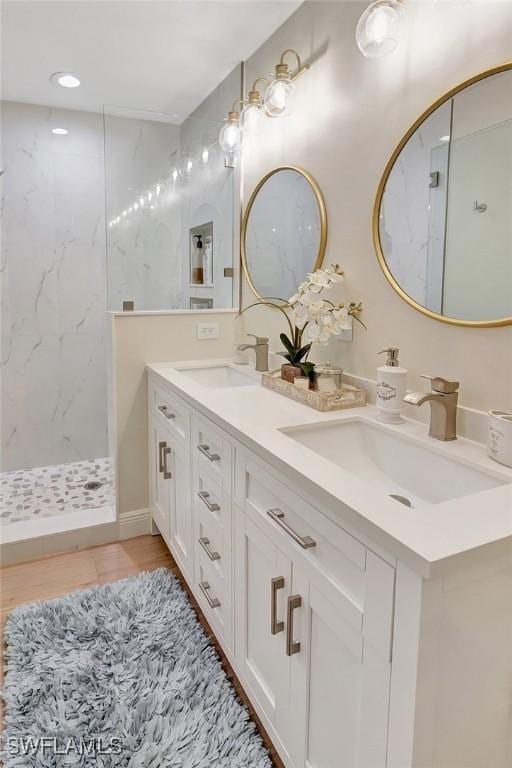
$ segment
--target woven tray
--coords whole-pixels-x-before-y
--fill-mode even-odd
[[[301,389],[295,385],[281,379],[280,370],[262,373],[262,386],[315,409],[319,411],[331,411],[366,406],[366,391],[344,384],[341,389],[333,392],[321,392]]]

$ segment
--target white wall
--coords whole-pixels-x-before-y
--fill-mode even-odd
[[[2,247],[3,252],[2,319],[2,470],[10,470],[105,456],[107,452],[107,404],[104,315],[106,303],[103,147],[103,128],[101,115],[8,102],[2,103],[3,186]],[[57,136],[50,132],[53,127],[67,127],[69,135]]]
[[[409,386],[414,389],[426,387],[420,373],[438,374],[461,381],[460,403],[479,410],[510,407],[512,400],[512,327],[489,329],[458,328],[434,321],[413,310],[396,294],[379,269],[372,242],[371,223],[375,193],[386,162],[401,137],[419,115],[444,92],[475,73],[510,59],[512,32],[512,3],[492,0],[465,2],[404,2],[404,26],[402,44],[392,55],[374,61],[363,58],[354,44],[354,30],[365,2],[307,2],[248,60],[247,83],[271,70],[284,48],[295,47],[312,66],[297,82],[297,100],[292,117],[265,121],[265,133],[247,148],[245,170],[245,200],[259,178],[271,168],[283,163],[300,164],[313,174],[324,192],[329,220],[329,239],[325,263],[339,262],[346,271],[345,296],[363,301],[368,332],[356,326],[354,343],[334,342],[314,355],[341,362],[347,371],[374,379],[378,351],[389,345],[400,345],[402,364],[410,369]],[[281,317],[258,307],[244,315],[247,331],[271,334],[277,352]],[[246,285],[244,304],[254,299]],[[417,412],[427,419],[428,407]]]
[[[115,393],[114,397],[116,429],[119,514],[148,507],[147,396],[145,365],[149,363],[195,359],[210,359],[232,356],[240,322],[236,320],[237,310],[220,312],[183,312],[143,315],[121,314],[112,316],[113,360]],[[196,336],[197,322],[217,322],[219,326],[219,338],[214,340],[198,340]]]
[[[470,320],[487,319],[512,316],[512,119],[507,123],[503,123],[455,140],[451,146],[444,289],[444,312],[451,316]],[[488,207],[484,212],[474,211],[475,201]]]

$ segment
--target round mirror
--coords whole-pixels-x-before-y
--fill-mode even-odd
[[[261,179],[252,193],[243,218],[241,241],[242,261],[246,277],[257,298],[276,298],[286,301],[296,293],[298,285],[305,280],[306,275],[321,266],[324,256],[327,237],[327,224],[324,200],[317,184],[307,172],[297,167],[285,166],[272,170]]]
[[[378,189],[373,220],[374,240],[381,267],[393,287],[414,308],[435,319],[457,325],[485,327],[512,324],[512,64],[506,64],[483,73],[458,86],[440,99],[418,119],[403,138],[389,161]]]

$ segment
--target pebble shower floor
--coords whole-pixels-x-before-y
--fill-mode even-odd
[[[55,516],[77,511],[114,505],[114,480],[112,463],[109,457],[69,463],[0,473],[0,522],[2,526],[17,522]],[[102,484],[96,489],[87,489],[85,485],[92,482]]]

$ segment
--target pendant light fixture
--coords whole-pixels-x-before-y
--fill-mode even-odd
[[[368,58],[376,58],[392,52],[397,46],[399,41],[401,22],[401,0],[373,0],[360,17],[356,30],[356,42],[363,55]]]
[[[286,49],[281,55],[279,63],[275,65],[274,79],[269,84],[266,90],[264,100],[264,105],[266,113],[272,117],[281,117],[289,115],[293,109],[295,92],[294,80],[302,74],[308,67],[303,65],[299,54],[293,49]],[[295,56],[297,61],[297,69],[291,74],[288,64],[284,60],[290,54]]]

